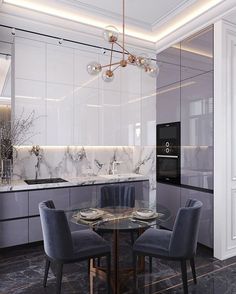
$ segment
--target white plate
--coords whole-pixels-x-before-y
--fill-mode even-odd
[[[149,209],[138,209],[136,212],[136,214],[142,217],[152,217],[154,215],[154,211]]]
[[[94,209],[83,209],[79,211],[74,217],[78,219],[89,220],[96,220],[100,218],[101,218],[104,213],[102,210]]]
[[[154,212],[155,213],[151,216],[142,216],[137,214],[137,212],[133,212],[133,216],[132,214],[133,218],[134,218],[142,220],[149,220],[154,219],[158,217],[158,213]]]
[[[92,217],[98,214],[98,210],[97,209],[87,208],[85,209],[81,209],[79,212],[82,217]]]

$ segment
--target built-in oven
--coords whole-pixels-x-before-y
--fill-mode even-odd
[[[156,147],[156,172],[157,170],[156,178],[158,182],[160,182],[179,185],[180,183],[180,122],[170,122],[172,123],[160,124],[156,125],[156,138],[157,142]]]

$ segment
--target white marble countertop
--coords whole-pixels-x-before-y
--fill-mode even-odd
[[[148,180],[148,177],[143,175],[131,173],[126,174],[105,175],[93,176],[95,175],[89,176],[82,176],[74,178],[62,178],[68,181],[67,182],[55,183],[39,184],[29,185],[24,182],[24,180],[12,180],[10,184],[0,184],[0,192],[17,191],[22,191],[42,189],[53,188],[57,188],[68,187],[88,185],[112,183],[123,182],[141,181]]]

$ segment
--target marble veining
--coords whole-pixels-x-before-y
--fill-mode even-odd
[[[22,180],[26,179],[62,177],[70,182],[68,183],[46,184],[39,188],[61,187],[73,185],[83,185],[110,182],[118,182],[124,180],[124,178],[102,178],[103,175],[111,175],[113,163],[117,161],[121,163],[117,167],[117,173],[121,175],[126,174],[127,181],[135,179],[134,175],[143,176],[145,180],[148,179],[150,183],[150,194],[151,206],[155,207],[156,189],[156,169],[155,146],[133,146],[115,147],[101,146],[97,147],[73,146],[46,147],[42,146],[33,146],[36,148],[30,147],[18,148],[15,154],[14,165],[13,180],[12,185],[3,187],[3,185],[0,186],[0,191],[8,190],[19,190],[24,189],[25,185]],[[38,188],[38,185],[31,185],[29,189]],[[131,179],[128,175],[131,174]]]
[[[54,148],[40,147],[40,152],[38,156],[28,148],[19,148],[16,154],[14,164],[14,179],[24,179],[35,178],[36,171],[34,170],[37,168],[39,174],[39,178],[58,177],[77,177],[85,175],[89,175],[112,174],[112,165],[114,161],[120,161],[121,163],[118,168],[120,173],[130,173],[133,169],[133,147],[112,147],[108,148],[106,147],[102,148],[74,146],[65,146],[67,147]]]
[[[29,247],[22,247],[10,248],[1,251],[0,256],[1,260],[0,269],[0,293],[19,294],[28,294],[53,293],[55,290],[55,272],[54,268],[50,269],[47,288],[43,288],[42,284],[44,271],[44,255],[42,245],[32,245]],[[199,246],[197,252],[196,261],[197,285],[193,285],[191,271],[188,263],[188,276],[189,294],[222,294],[235,293],[236,285],[235,275],[236,269],[236,259],[235,257],[222,261],[213,258],[211,250],[203,246]],[[148,270],[148,258],[146,261],[145,272],[138,274],[138,288],[136,293],[145,294],[169,293],[182,294],[183,292],[180,267],[179,263],[175,261],[162,260],[154,258],[153,261],[153,270],[151,275]],[[106,283],[97,277],[90,278],[92,288],[89,292],[89,279],[87,273],[87,262],[82,262],[78,263],[65,265],[62,283],[62,293],[79,293],[83,294],[92,293],[96,294],[105,293]],[[129,239],[126,234],[121,234],[120,253],[120,262],[121,266],[130,265],[132,261],[132,247]],[[133,281],[131,276],[126,283],[121,285],[121,294],[132,294]],[[109,242],[109,233],[105,237]]]
[[[120,177],[116,175],[109,175],[109,177],[106,176],[108,175],[92,176],[84,176],[72,178],[64,178],[68,182],[52,183],[40,184],[28,185],[22,180],[17,180],[13,181],[8,185],[4,184],[0,184],[0,192],[14,191],[27,190],[46,189],[49,188],[57,188],[77,186],[100,184],[110,183],[127,182],[148,180],[148,177],[142,175],[134,174],[125,174]]]
[[[149,194],[150,208],[154,209],[156,205],[156,155],[155,146],[147,146],[143,147],[135,147],[134,152],[134,167],[133,172],[135,173],[142,174],[147,176],[149,180],[150,190]]]

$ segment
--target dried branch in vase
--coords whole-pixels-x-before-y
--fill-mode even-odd
[[[5,121],[0,123],[0,155],[1,159],[11,159],[13,154],[13,151],[14,147],[18,147],[22,145],[32,138],[35,134],[32,133],[31,129],[33,125],[36,118],[35,117],[35,111],[32,111],[29,115],[24,118],[24,111],[22,111],[21,115],[17,118],[11,121]]]

